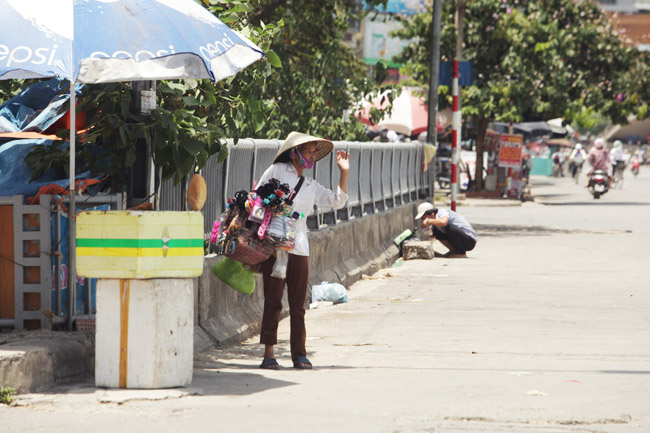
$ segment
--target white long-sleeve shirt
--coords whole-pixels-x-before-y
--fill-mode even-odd
[[[305,218],[299,218],[296,223],[296,238],[294,248],[288,253],[303,256],[309,256],[309,243],[308,243],[306,218],[312,210],[315,203],[320,206],[328,206],[334,209],[341,209],[349,197],[338,185],[336,192],[326,188],[310,177],[305,177],[303,184],[296,196],[292,207],[294,211],[304,214]],[[299,181],[299,176],[295,167],[290,163],[274,163],[263,174],[257,183],[257,187],[266,184],[272,178],[278,179],[282,183],[287,183],[293,190]]]
[[[624,161],[624,153],[622,149],[617,148],[613,148],[610,152],[610,161],[614,162],[623,161]]]

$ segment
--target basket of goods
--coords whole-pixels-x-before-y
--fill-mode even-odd
[[[214,245],[217,253],[238,261],[249,266],[255,266],[269,258],[277,247],[288,249],[293,248],[295,240],[295,220],[292,216],[291,207],[292,200],[298,188],[293,193],[288,185],[281,183],[276,179],[272,179],[252,193],[243,190],[237,192],[234,198],[228,200],[227,208],[219,220],[214,222],[210,244]]]

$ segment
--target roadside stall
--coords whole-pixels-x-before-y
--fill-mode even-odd
[[[187,79],[209,79],[214,82],[230,77],[266,55],[243,35],[231,29],[205,8],[191,0],[177,0],[173,3],[152,1],[132,2],[91,0],[83,2],[39,2],[39,6],[16,7],[20,3],[1,0],[0,30],[4,47],[12,47],[27,54],[23,59],[0,63],[0,79],[36,79],[56,76],[69,81],[70,130],[69,151],[69,287],[73,288],[77,277],[98,278],[97,300],[95,386],[130,388],[156,388],[188,385],[191,381],[193,366],[193,277],[201,275],[203,258],[203,215],[198,212],[167,212],[99,211],[79,213],[76,204],[76,144],[77,139],[76,84]],[[51,46],[61,48],[51,51],[47,64],[43,53]],[[44,60],[35,62],[31,54]]]
[[[505,177],[505,181],[499,185],[501,188],[501,194],[510,198],[517,198],[521,197],[522,189],[522,174],[521,169],[522,151],[524,140],[523,135],[513,134],[501,134],[500,140],[498,164],[499,168],[504,170]]]
[[[530,155],[532,159],[531,175],[540,175],[551,176],[553,168],[551,156],[551,151],[547,144],[543,141],[538,141],[527,143],[527,147]]]
[[[484,151],[487,156],[486,170],[485,189],[488,191],[496,191],[499,183],[499,172],[498,159],[499,145],[501,134],[492,130],[487,130],[484,145],[483,144]]]

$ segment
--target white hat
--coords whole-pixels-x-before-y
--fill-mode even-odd
[[[433,210],[437,210],[432,203],[423,203],[418,206],[418,213],[415,218],[415,219],[419,219],[423,217],[427,212]]]
[[[317,137],[293,131],[288,136],[274,157],[273,163],[277,162],[277,159],[284,153],[303,144],[313,142],[319,143],[319,149],[315,156],[315,160],[310,162],[315,162],[321,159],[331,152],[334,146],[331,141]]]

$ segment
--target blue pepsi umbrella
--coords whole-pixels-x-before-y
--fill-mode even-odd
[[[263,52],[244,36],[228,27],[194,0],[0,0],[0,79],[18,79],[52,77],[56,76],[67,79],[72,83],[104,83],[109,82],[188,78],[220,80],[233,75],[264,56]],[[70,191],[74,191],[75,155],[75,92],[71,84]]]
[[[264,56],[263,51],[241,34],[228,27],[194,0],[0,0],[0,79],[16,79],[39,78],[58,76],[70,80],[70,116],[71,120],[70,151],[70,209],[74,211],[75,171],[75,83],[95,83],[186,78],[220,80],[231,76]],[[75,232],[71,226],[71,252]],[[75,272],[70,272],[72,282]]]
[[[194,0],[0,0],[0,79],[33,78],[58,76],[78,83],[99,83],[124,81],[191,78],[206,78],[217,81],[232,75],[263,57],[264,53],[247,38],[228,27]]]
[[[18,79],[51,77],[56,76],[67,79],[72,83],[104,83],[109,82],[188,78],[220,80],[233,75],[264,56],[263,52],[244,36],[228,27],[194,0],[0,0],[0,79]],[[75,94],[71,85],[71,92],[70,190],[74,192],[75,113]]]

